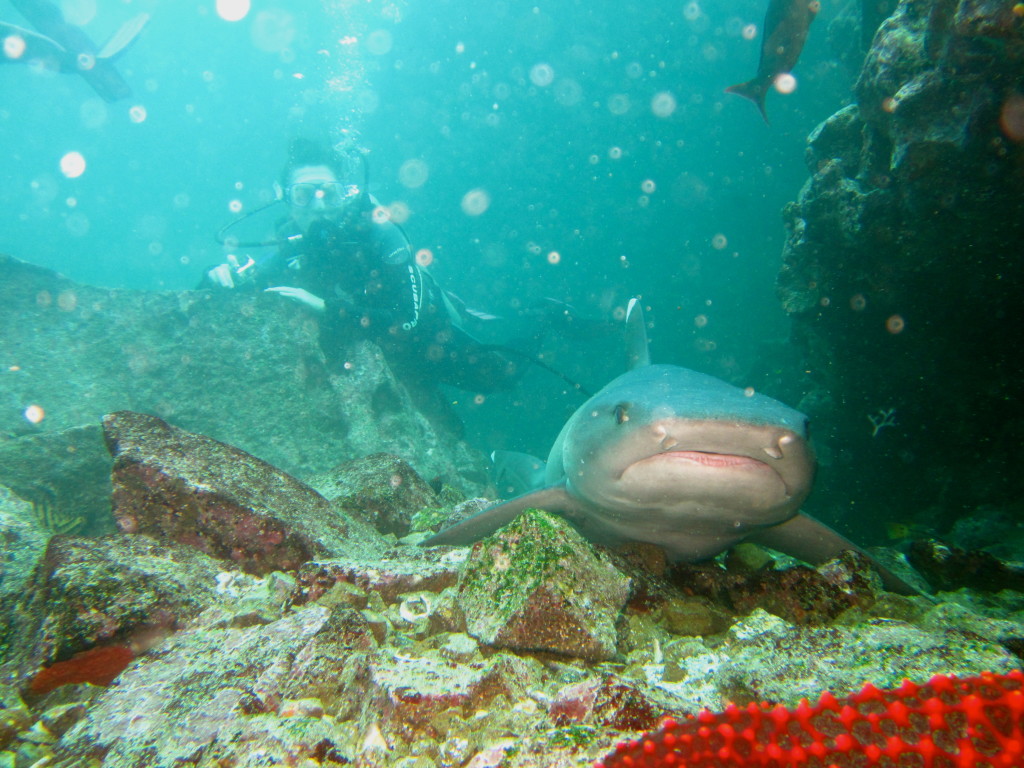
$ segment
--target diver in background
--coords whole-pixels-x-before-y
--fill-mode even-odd
[[[243,265],[236,258],[207,271],[202,287],[247,288],[273,292],[300,303],[321,317],[321,346],[332,361],[347,339],[358,334],[379,344],[402,379],[411,382],[425,379],[482,394],[511,387],[522,375],[539,348],[544,332],[559,313],[569,318],[567,305],[548,301],[536,315],[535,332],[501,350],[478,342],[462,326],[470,313],[417,264],[408,237],[396,223],[372,215],[379,204],[368,192],[361,157],[341,153],[301,138],[291,143],[288,161],[278,182],[278,196],[289,205],[289,217],[278,225],[278,250],[260,262],[249,257]]]

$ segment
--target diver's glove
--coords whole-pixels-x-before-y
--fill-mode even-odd
[[[219,288],[234,288],[252,278],[255,261],[247,255],[245,264],[241,264],[236,255],[230,254],[227,263],[223,263],[207,271],[206,278],[209,283]]]
[[[323,299],[303,289],[289,286],[266,287],[265,292],[272,292],[298,302],[312,309],[318,313],[323,313],[325,309],[325,303]]]

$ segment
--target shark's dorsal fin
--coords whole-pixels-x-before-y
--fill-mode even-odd
[[[630,370],[650,365],[650,359],[645,321],[641,304],[637,298],[633,298],[628,302],[626,317],[626,325],[627,365]]]

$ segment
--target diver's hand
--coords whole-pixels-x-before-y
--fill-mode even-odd
[[[244,264],[240,263],[236,255],[229,255],[227,262],[219,265],[207,271],[206,276],[209,283],[220,288],[233,288],[251,278],[253,273],[252,268],[255,264],[254,260],[247,256]]]
[[[264,292],[273,292],[303,304],[319,313],[325,312],[325,304],[324,300],[303,289],[289,286],[279,286],[266,288]]]
[[[207,271],[206,276],[207,282],[214,286],[221,288],[234,288],[233,272],[229,264],[225,263],[217,266]]]

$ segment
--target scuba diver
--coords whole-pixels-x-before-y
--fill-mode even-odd
[[[573,320],[575,316],[568,305],[547,299],[529,313],[531,332],[502,346],[483,344],[466,331],[463,324],[471,318],[498,319],[471,311],[444,289],[417,262],[405,231],[385,216],[375,215],[381,204],[368,193],[365,158],[357,152],[343,153],[302,138],[291,143],[288,161],[275,187],[278,199],[288,204],[290,216],[278,225],[277,239],[268,243],[237,243],[241,246],[277,245],[277,251],[262,260],[232,258],[207,271],[200,287],[247,288],[272,292],[302,304],[320,317],[321,346],[332,363],[347,339],[360,335],[377,343],[396,372],[406,383],[439,382],[483,395],[515,385],[535,357],[547,329]],[[217,239],[225,243],[224,235],[238,220],[221,229]]]

